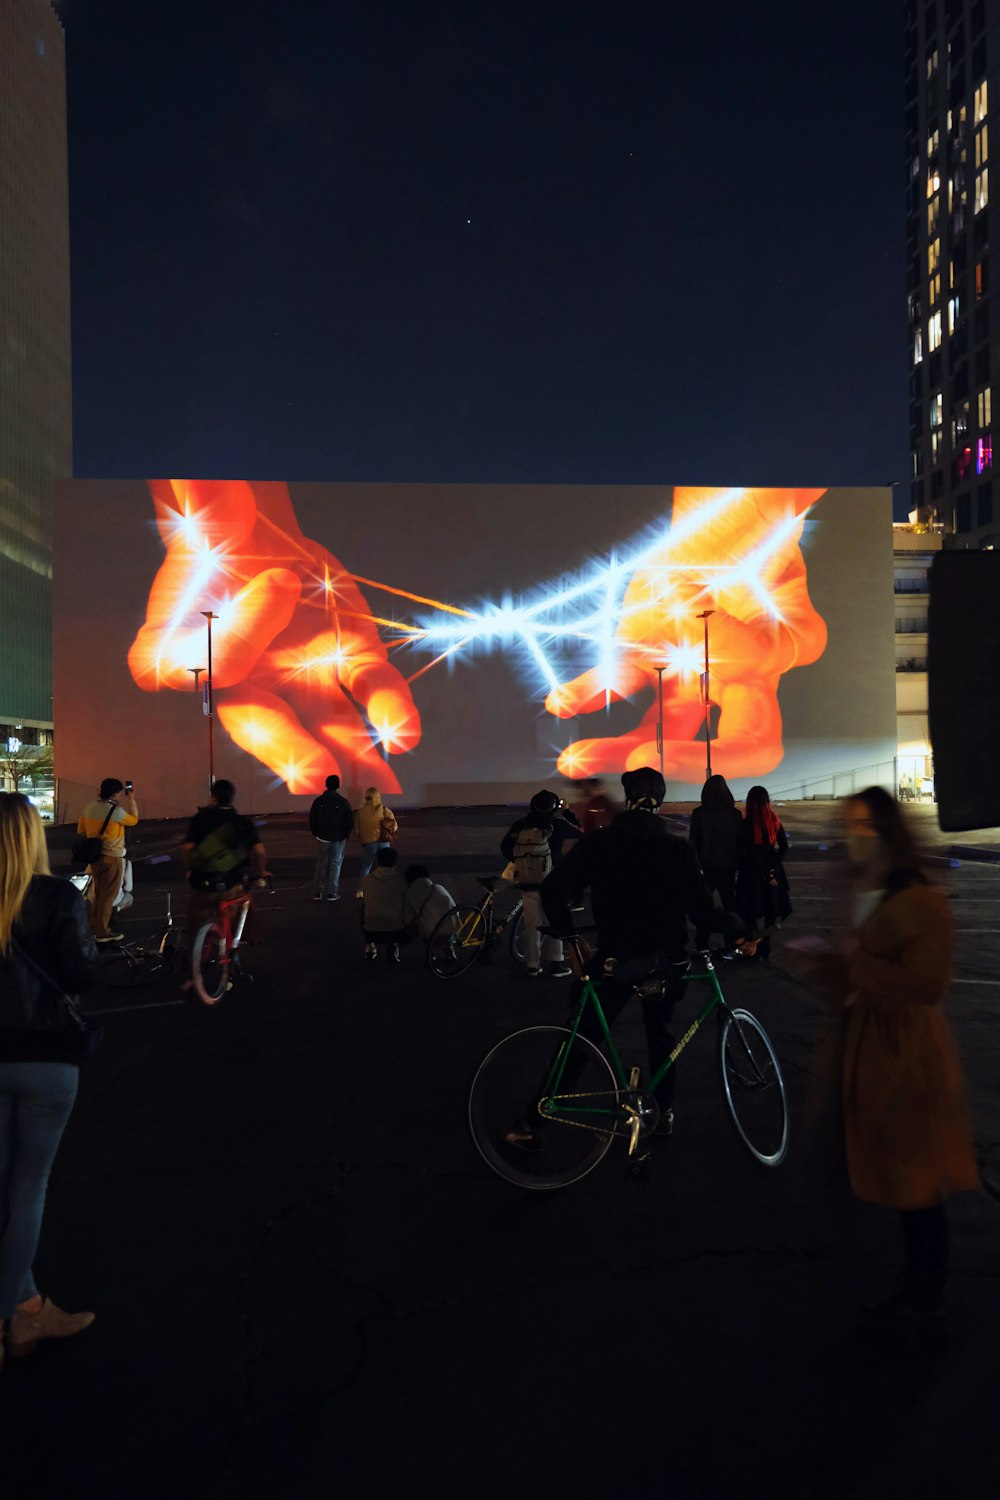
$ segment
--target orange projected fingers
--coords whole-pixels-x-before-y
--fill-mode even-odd
[[[213,674],[217,686],[223,688],[243,680],[271,643],[290,623],[301,594],[301,583],[297,576],[287,569],[272,569],[260,573],[231,600],[218,608],[219,618],[213,631],[217,643]]]
[[[257,509],[250,486],[244,482],[222,481],[172,481],[150,481],[150,489],[154,499],[157,527],[167,549],[177,548],[193,552],[223,548],[234,552],[250,536],[257,518]]]
[[[341,768],[329,748],[317,742],[307,731],[286,703],[274,695],[260,689],[254,689],[218,704],[218,716],[223,726],[238,746],[264,763],[294,793],[317,793],[322,789],[326,776],[340,773]]]
[[[614,668],[614,686],[609,689],[607,673],[600,668],[591,669],[569,682],[551,690],[545,700],[546,711],[559,718],[571,718],[581,714],[596,711],[636,693],[645,685],[648,673],[626,661],[619,661]]]
[[[412,749],[420,742],[421,728],[419,715],[408,691],[404,693],[393,687],[383,687],[373,692],[367,701],[367,716],[375,731],[384,750],[389,753],[401,753]]]

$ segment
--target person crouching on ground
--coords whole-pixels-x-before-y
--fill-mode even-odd
[[[42,1339],[69,1337],[93,1323],[94,1313],[67,1314],[38,1292],[32,1273],[50,1170],[77,1093],[83,1032],[74,997],[96,983],[97,953],[82,897],[69,881],[51,877],[41,820],[26,796],[0,793],[0,1369],[5,1347],[12,1358],[31,1353]]]
[[[455,910],[456,903],[449,892],[443,885],[433,882],[428,869],[421,865],[411,865],[404,873],[407,889],[404,905],[404,922],[408,931],[424,940],[428,940],[444,917],[450,912]]]
[[[397,852],[389,846],[377,849],[375,870],[362,878],[362,923],[366,945],[365,956],[369,961],[377,958],[379,946],[384,946],[389,962],[400,963],[399,944],[405,934],[404,906],[408,888],[405,879],[397,867]]]

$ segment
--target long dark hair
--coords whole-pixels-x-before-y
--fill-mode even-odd
[[[898,892],[914,884],[929,884],[918,848],[900,807],[895,798],[881,786],[871,786],[849,797],[847,802],[863,804],[874,831],[889,856],[884,889],[888,892]]]
[[[746,810],[746,818],[751,830],[754,844],[763,844],[774,845],[777,841],[781,826],[780,820],[772,809],[768,792],[763,786],[758,785],[753,787],[748,791],[745,804]]]

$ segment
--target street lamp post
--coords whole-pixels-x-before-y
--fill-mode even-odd
[[[707,610],[696,616],[704,622],[704,658],[705,668],[703,678],[703,687],[705,715],[706,750],[706,781],[712,777],[711,757],[711,714],[710,691],[709,630],[709,618],[716,612],[713,610]]]
[[[206,676],[207,698],[207,713],[209,724],[209,795],[211,796],[215,778],[214,771],[214,711],[212,661],[212,622],[219,617],[213,612],[208,610],[200,612],[206,618],[207,630],[207,672]]]
[[[663,694],[663,674],[665,670],[665,664],[657,664],[654,668],[658,677],[658,712],[657,735],[657,747],[659,758],[659,768],[662,777],[664,773],[664,749]]]

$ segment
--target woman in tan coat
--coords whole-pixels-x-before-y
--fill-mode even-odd
[[[362,843],[363,851],[361,878],[374,871],[379,848],[388,847],[398,834],[398,824],[394,814],[383,802],[379,790],[370,786],[365,793],[365,802],[354,812],[354,831]],[[360,899],[363,893],[359,884],[357,895]]]
[[[857,874],[857,940],[848,958],[843,1091],[847,1159],[851,1185],[858,1198],[899,1211],[906,1255],[903,1289],[871,1314],[879,1325],[934,1335],[943,1327],[943,1297],[948,1265],[948,1229],[944,1203],[953,1194],[979,1185],[957,1051],[940,1005],[952,981],[953,926],[947,897],[928,883],[909,832],[894,798],[875,786],[848,800],[846,810],[847,849]]]

